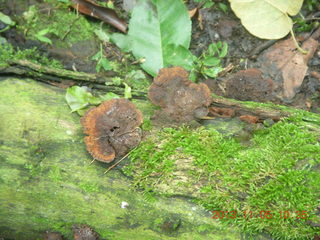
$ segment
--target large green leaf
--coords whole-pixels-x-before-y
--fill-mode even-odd
[[[145,71],[154,76],[157,74],[158,70],[171,64],[177,65],[183,65],[190,64],[190,60],[179,63],[176,62],[179,57],[170,57],[171,52],[167,49],[173,50],[176,53],[180,53],[186,55],[190,43],[191,35],[191,21],[186,8],[182,1],[183,0],[155,0],[151,1],[141,0],[139,2],[133,10],[131,19],[129,25],[129,30],[128,35],[114,34],[111,39],[121,48],[126,51],[131,51],[137,59],[142,59],[142,66]],[[170,62],[170,59],[174,59],[174,63]],[[180,50],[184,47],[185,51]],[[177,48],[173,49],[173,45]]]
[[[236,15],[240,18],[243,25],[250,33],[260,38],[267,39],[277,39],[281,38],[285,36],[289,33],[292,28],[292,19],[287,15],[296,15],[299,11],[302,5],[303,0],[229,0],[232,8]]]

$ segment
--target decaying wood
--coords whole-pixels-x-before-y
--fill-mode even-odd
[[[124,91],[124,86],[117,86],[112,84],[112,80],[110,78],[96,74],[87,73],[81,72],[77,72],[64,69],[59,69],[41,65],[27,60],[15,60],[13,61],[8,61],[6,66],[0,67],[0,75],[17,75],[25,77],[29,77],[40,81],[48,83],[51,85],[58,85],[54,83],[65,83],[66,86],[70,86],[78,84],[87,85],[91,87],[96,89],[103,90],[116,93],[122,96]],[[132,95],[134,98],[145,99],[147,93],[139,91],[132,90]],[[106,85],[105,82],[109,82],[110,84]]]
[[[23,76],[34,77],[40,77],[44,80],[56,81],[61,82],[62,79],[67,80],[81,81],[85,82],[96,83],[103,83],[107,81],[95,74],[71,71],[63,69],[53,68],[45,66],[26,60],[15,60],[13,61],[7,61],[8,65],[0,68],[0,74],[14,74]]]
[[[213,97],[213,101],[211,105],[215,107],[233,109],[234,111],[234,116],[252,115],[255,116],[259,117],[261,119],[272,119],[276,121],[278,121],[282,118],[290,116],[292,113],[287,111],[270,107],[249,107],[246,103],[220,97]]]
[[[0,67],[0,76],[12,74],[32,78],[39,81],[46,82],[50,84],[53,82],[59,83],[72,82],[72,85],[80,84],[89,86],[93,88],[123,95],[124,88],[120,86],[110,85],[106,85],[105,82],[111,82],[111,79],[100,75],[81,72],[76,72],[68,70],[53,68],[34,63],[27,60],[17,60],[9,62],[7,66]],[[289,116],[293,113],[288,111],[277,108],[260,106],[256,107],[249,107],[247,103],[216,96],[213,96],[211,106],[231,109],[235,112],[234,116],[252,115],[260,118],[261,119],[272,119],[276,121]],[[143,99],[147,99],[147,93],[139,91],[132,91],[133,98]]]

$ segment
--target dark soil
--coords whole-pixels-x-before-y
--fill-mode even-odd
[[[206,49],[211,42],[224,41],[228,43],[229,49],[228,55],[224,62],[224,66],[232,65],[235,67],[227,75],[216,79],[210,79],[204,80],[215,94],[230,98],[260,102],[272,102],[304,109],[320,113],[320,80],[311,73],[315,71],[319,73],[320,65],[320,52],[318,47],[318,49],[308,64],[309,68],[302,85],[294,98],[290,102],[282,101],[272,96],[278,94],[273,92],[273,79],[265,79],[257,74],[257,70],[249,71],[248,75],[241,72],[234,74],[241,70],[262,67],[256,59],[276,42],[276,40],[261,40],[251,35],[241,24],[239,20],[230,10],[226,13],[214,7],[212,8],[200,9],[199,13],[202,17],[202,23],[195,16],[193,19],[193,34],[192,38],[191,49],[194,54],[199,55]],[[308,36],[317,29],[314,29],[309,32],[301,33],[297,36]],[[307,16],[313,13],[303,9],[303,14]],[[189,10],[197,5],[190,3]]]

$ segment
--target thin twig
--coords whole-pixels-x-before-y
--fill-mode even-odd
[[[265,42],[253,49],[249,54],[248,58],[253,59],[257,58],[260,53],[266,49],[270,47],[278,41],[279,40],[269,40]]]
[[[129,154],[133,152],[131,151],[133,151],[138,147],[136,147],[134,148],[124,156],[117,162],[108,168],[104,173],[105,174],[115,167],[116,166],[122,161],[129,155],[131,155]]]

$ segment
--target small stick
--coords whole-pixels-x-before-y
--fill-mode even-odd
[[[279,40],[269,40],[265,42],[258,46],[250,52],[248,58],[252,59],[256,59],[260,53],[270,47],[278,41]]]
[[[108,168],[104,173],[105,174],[115,167],[116,166],[128,156],[131,152],[137,148],[136,146],[135,148],[134,148],[124,156],[117,162]]]
[[[93,159],[90,163],[89,165],[90,165],[97,159]]]

